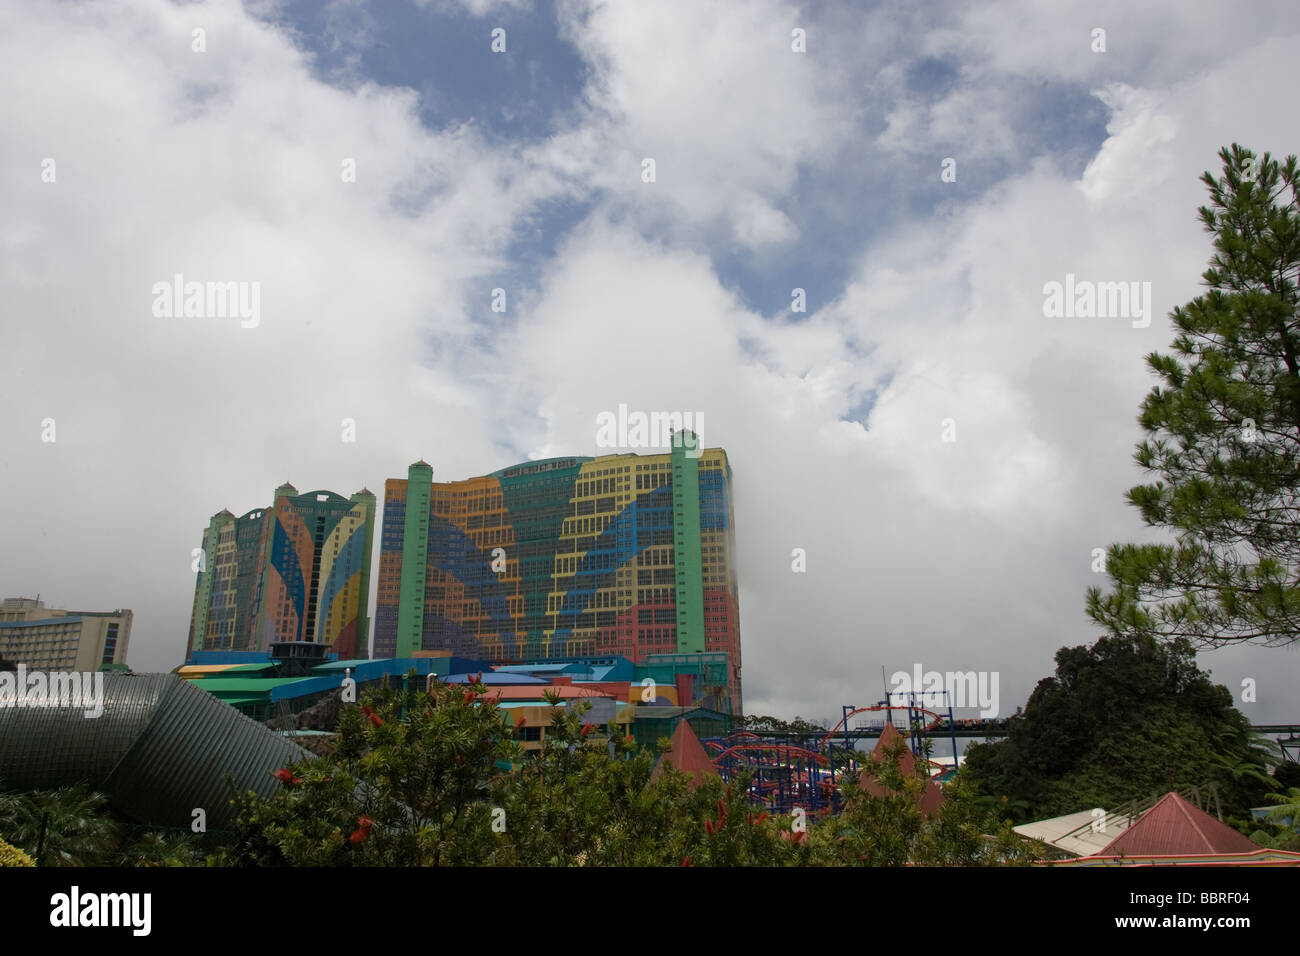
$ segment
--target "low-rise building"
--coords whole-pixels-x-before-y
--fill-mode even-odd
[[[106,667],[125,667],[133,614],[128,608],[109,611],[84,611],[49,608],[37,598],[5,598],[0,604],[0,659],[34,669],[90,672]]]

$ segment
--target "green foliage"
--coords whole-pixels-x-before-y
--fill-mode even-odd
[[[1300,787],[1300,762],[1288,759],[1280,761],[1274,769],[1273,776],[1276,785],[1283,790],[1288,790],[1294,787]]]
[[[47,790],[0,794],[0,832],[33,859],[37,859],[43,821],[46,829],[43,849],[39,854],[39,866],[198,866],[212,861],[205,855],[209,846],[215,847],[215,839],[182,831],[154,831],[132,825],[112,814],[106,796],[79,786]]]
[[[901,763],[907,745],[900,739],[877,760],[864,763],[860,773],[843,786],[845,806],[840,815],[824,820],[812,831],[809,850],[811,863],[826,865],[895,866],[909,863],[939,866],[1025,865],[1038,857],[1035,849],[1012,832],[1009,820],[1001,820],[978,799],[978,789],[963,769],[943,789],[944,801],[935,817],[927,820],[917,805],[925,782],[919,776],[904,774]],[[876,797],[866,786],[872,780],[884,794]]]
[[[904,774],[900,764],[906,745],[900,738],[891,749],[883,752],[883,759],[865,762],[859,774],[844,784],[842,791],[845,804],[843,811],[817,828],[811,851],[818,857],[846,865],[897,866],[909,862],[925,828],[925,821],[916,804],[924,784],[917,776]],[[867,781],[875,781],[883,788],[884,796],[875,796],[866,787]]]
[[[973,746],[967,749],[965,767],[983,791],[1007,798],[1012,817],[1019,821],[1056,816],[1093,807],[1112,808],[1126,801],[1187,786],[1217,782],[1226,812],[1245,811],[1273,786],[1266,773],[1269,754],[1251,734],[1247,719],[1234,708],[1231,694],[1197,668],[1193,652],[1185,639],[1162,645],[1153,638],[1127,639],[1108,637],[1089,647],[1062,648],[1056,654],[1056,674],[1039,682],[1023,711],[1008,720],[1006,740]]]
[[[652,780],[656,758],[613,727],[599,728],[585,721],[587,705],[568,707],[552,698],[551,722],[541,750],[523,759],[498,708],[461,688],[436,685],[432,691],[390,691],[342,711],[338,745],[331,756],[283,770],[280,790],[269,799],[240,795],[237,846],[215,862],[248,865],[768,866],[855,863],[1001,863],[1019,860],[1026,852],[1014,838],[1007,844],[1002,824],[977,810],[973,789],[965,784],[952,788],[952,805],[934,822],[921,821],[912,796],[921,780],[902,781],[896,760],[866,772],[879,774],[901,793],[881,799],[862,791],[851,796],[844,822],[772,816],[751,804],[744,776],[727,785],[714,776],[699,783],[668,765]],[[503,756],[515,760],[510,770],[497,769]]]
[[[968,773],[960,772],[944,789],[945,800],[936,819],[922,833],[914,854],[915,861],[929,865],[954,866],[999,865],[1022,866],[1041,858],[1036,845],[1024,840],[1015,833],[1010,819],[998,816],[997,810],[982,809],[978,788]]]
[[[1263,847],[1295,851],[1300,851],[1300,788],[1289,788],[1285,793],[1268,793],[1264,799],[1276,804],[1265,816],[1266,826],[1251,834],[1251,839]]]
[[[750,715],[739,718],[736,729],[754,731],[769,731],[788,734],[792,736],[809,736],[820,737],[825,735],[829,728],[798,716],[789,721],[769,716]]]
[[[0,830],[10,842],[38,861],[40,866],[86,866],[105,865],[113,862],[122,826],[108,814],[106,798],[83,787],[68,786],[46,791],[0,794]],[[45,832],[43,848],[39,851],[43,822]]]
[[[655,758],[647,751],[637,753],[631,741],[618,733],[600,730],[584,720],[589,704],[568,710],[558,699],[552,701],[551,721],[542,750],[524,762],[516,772],[495,781],[493,803],[503,811],[504,829],[496,833],[488,863],[538,865],[662,865],[678,851],[675,842],[663,840],[688,790],[684,774],[669,787],[649,786]],[[609,737],[609,744],[592,741],[597,737]]]
[[[142,833],[128,843],[115,861],[115,865],[139,867],[183,867],[204,865],[205,859],[200,843],[192,835],[178,832],[165,832],[149,830]]]
[[[388,865],[429,866],[483,863],[491,848],[489,789],[500,772],[496,763],[521,756],[502,711],[492,700],[474,701],[485,685],[438,685],[429,692],[410,686],[368,695],[362,706],[344,707],[339,719],[339,740],[333,756],[281,769],[281,789],[270,801],[250,793],[234,797],[239,816],[233,859],[242,865]],[[411,673],[407,685],[421,682]]]
[[[1177,333],[1171,355],[1149,354],[1148,367],[1164,381],[1146,397],[1138,420],[1149,437],[1138,448],[1134,459],[1159,480],[1129,490],[1127,497],[1148,525],[1173,531],[1174,544],[1112,545],[1106,562],[1113,590],[1089,589],[1086,613],[1115,635],[1185,638],[1202,647],[1249,641],[1276,646],[1300,640],[1300,333],[1296,271],[1300,266],[1300,175],[1294,155],[1281,164],[1265,153],[1261,160],[1235,144],[1222,150],[1223,176],[1203,175],[1212,203],[1199,210],[1205,229],[1214,235],[1215,255],[1203,277],[1210,290],[1171,314]]]

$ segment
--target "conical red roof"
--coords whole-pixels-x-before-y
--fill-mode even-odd
[[[873,762],[879,762],[887,751],[903,741],[903,749],[900,759],[900,770],[906,775],[914,775],[916,771],[915,758],[909,746],[892,722],[887,721],[870,756]]]
[[[1260,848],[1247,837],[1199,809],[1175,792],[1170,792],[1163,797],[1135,823],[1118,836],[1098,854],[1103,856],[1176,855],[1244,853],[1256,851]]]
[[[904,776],[921,776],[917,770],[915,757],[907,743],[892,722],[887,721],[869,758],[874,762],[880,762],[884,757],[886,752],[901,742],[903,747],[899,760],[899,767]],[[937,814],[944,801],[942,792],[932,779],[926,777],[922,791],[918,797],[917,804],[923,815],[929,818]],[[860,785],[874,796],[881,797],[885,796],[885,788],[875,779],[863,777]]]
[[[716,776],[717,772],[712,761],[690,726],[686,719],[680,719],[671,739],[672,749],[663,754],[653,770],[651,780],[657,780],[661,775],[663,766],[667,763],[679,770],[691,775],[690,786],[692,790],[699,786],[709,776]]]

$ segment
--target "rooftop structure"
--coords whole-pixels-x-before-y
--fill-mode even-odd
[[[1061,866],[1159,865],[1168,866],[1300,866],[1300,853],[1260,848],[1251,840],[1194,805],[1176,792],[1170,792],[1160,799],[1135,822],[1114,838],[1099,852],[1069,860],[1055,861],[1048,865]]]
[[[661,756],[652,773],[652,780],[659,780],[665,766],[671,766],[691,776],[689,786],[693,791],[709,777],[718,775],[715,766],[687,720],[680,720],[673,733],[671,749]]]
[[[1174,791],[1163,797],[1135,823],[1112,840],[1100,853],[1105,856],[1250,853],[1260,848],[1252,840],[1192,804]]]

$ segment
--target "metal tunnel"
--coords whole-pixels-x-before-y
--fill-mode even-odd
[[[233,825],[230,782],[238,792],[252,790],[267,797],[280,786],[272,775],[276,769],[314,756],[175,674],[103,674],[103,713],[97,717],[86,717],[84,704],[60,704],[50,696],[18,702],[0,700],[0,787],[13,790],[42,789],[81,783],[108,796],[114,810],[136,821],[157,826],[190,828],[196,807],[205,810],[208,829],[224,829]]]

